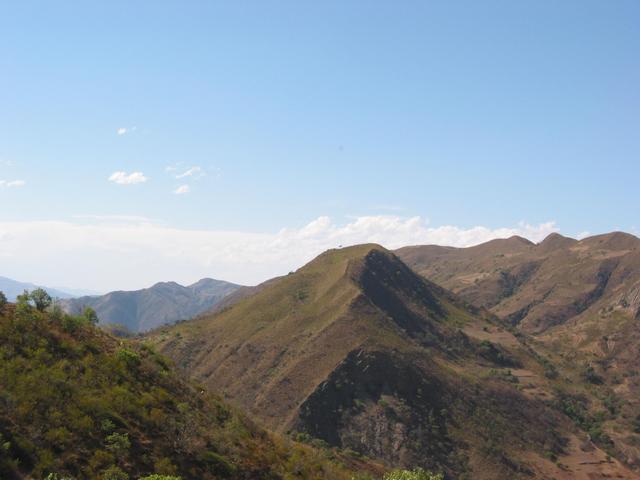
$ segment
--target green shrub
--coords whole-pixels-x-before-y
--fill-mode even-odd
[[[165,475],[155,474],[153,474],[148,476],[142,477],[138,480],[182,480],[181,477]]]
[[[210,467],[215,474],[223,476],[230,476],[234,474],[236,470],[235,466],[231,462],[221,455],[211,451],[202,453],[199,460],[206,462]]]
[[[101,476],[101,480],[129,480],[129,476],[117,466],[111,466],[103,471]]]
[[[117,353],[117,358],[130,368],[138,366],[141,362],[140,357],[137,353],[133,351],[126,348],[121,348]]]
[[[107,436],[105,440],[105,448],[110,451],[117,455],[121,455],[125,454],[130,450],[131,444],[129,439],[128,434],[113,433]]]
[[[5,294],[1,291],[0,292],[0,313],[2,313],[2,311],[6,305],[7,303],[7,298]]]
[[[395,470],[384,475],[383,480],[444,480],[444,476],[441,474],[435,474],[427,471],[421,468],[417,468],[412,471],[406,470]]]

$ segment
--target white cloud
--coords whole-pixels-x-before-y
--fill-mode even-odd
[[[148,223],[158,223],[147,217],[135,215],[91,215],[84,214],[80,215],[73,215],[73,218],[77,219],[98,221],[99,222],[119,222]]]
[[[190,191],[190,186],[186,184],[182,185],[180,185],[180,186],[172,192],[175,194],[181,195],[184,194],[188,194]]]
[[[83,223],[59,222],[0,222],[0,253],[4,275],[50,285],[69,285],[103,291],[146,287],[160,280],[174,280],[184,284],[207,276],[247,284],[253,284],[298,268],[326,249],[366,242],[377,242],[388,248],[417,244],[437,244],[463,247],[498,238],[520,235],[539,242],[550,233],[558,230],[553,222],[534,225],[522,223],[513,227],[493,229],[480,226],[469,228],[451,226],[431,227],[420,217],[370,216],[357,218],[345,224],[336,224],[327,217],[320,217],[300,228],[286,228],[274,233],[215,230],[184,230],[143,220],[136,222],[127,217],[121,221],[110,217],[105,223],[97,219]]]
[[[129,174],[123,171],[115,171],[108,179],[108,181],[113,182],[120,185],[129,185],[143,183],[149,179],[141,172],[133,172]]]
[[[137,127],[135,126],[131,127],[121,127],[116,130],[117,135],[120,136],[130,133],[132,133],[136,131]]]
[[[206,174],[203,172],[201,167],[197,166],[193,166],[188,169],[182,173],[175,176],[176,179],[181,179],[187,177],[192,177],[197,179],[202,177]]]
[[[22,180],[14,180],[10,181],[4,180],[0,180],[0,187],[9,188],[17,188],[22,187],[26,185],[26,182]]]

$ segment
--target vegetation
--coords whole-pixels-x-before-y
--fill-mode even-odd
[[[444,480],[444,476],[441,474],[435,474],[427,471],[421,468],[417,468],[411,471],[405,470],[396,470],[388,473],[384,475],[383,480]]]
[[[353,474],[339,464],[339,455],[333,461],[316,449],[268,434],[217,398],[181,381],[173,372],[167,361],[146,345],[116,339],[95,328],[95,314],[88,310],[79,316],[66,315],[48,301],[46,294],[24,292],[16,305],[7,304],[0,317],[0,476],[3,480],[25,478],[56,480],[81,479],[122,480],[135,479],[156,480],[232,478],[288,478],[289,472],[297,472],[299,478],[348,479]]]

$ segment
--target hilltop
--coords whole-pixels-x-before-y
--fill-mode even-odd
[[[327,251],[291,275],[276,279],[214,314],[151,332],[148,339],[194,378],[243,407],[268,427],[303,438],[310,437],[384,461],[388,465],[407,467],[420,466],[445,472],[452,478],[494,479],[509,478],[586,478],[590,475],[619,475],[621,479],[634,476],[615,459],[608,462],[606,453],[553,404],[565,391],[551,360],[537,354],[523,336],[515,335],[488,311],[472,306],[450,292],[414,273],[394,254],[375,244]]]

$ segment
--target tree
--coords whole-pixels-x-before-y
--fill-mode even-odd
[[[4,292],[0,291],[0,314],[2,311],[7,303],[7,298]]]
[[[29,297],[33,302],[35,307],[38,311],[42,312],[51,305],[52,301],[51,297],[45,290],[41,288],[37,288],[30,293]]]
[[[96,325],[99,321],[96,311],[92,308],[88,306],[86,306],[83,311],[83,315],[86,320],[92,325]]]
[[[28,290],[24,290],[22,294],[17,295],[16,299],[16,303],[21,306],[29,305],[30,298],[30,294]]]

